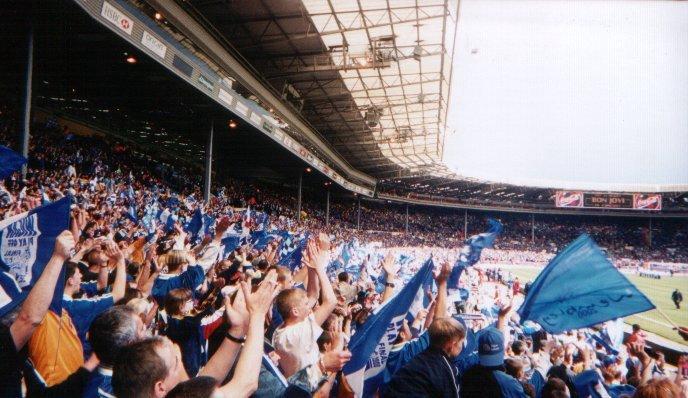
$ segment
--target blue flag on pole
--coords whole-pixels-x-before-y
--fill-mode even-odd
[[[395,339],[406,315],[416,295],[422,284],[432,273],[433,262],[429,258],[418,272],[398,294],[376,310],[356,332],[352,337],[348,347],[352,354],[351,360],[343,367],[343,372],[357,397],[370,396],[376,391],[383,380],[383,374],[391,346]]]
[[[65,197],[57,201],[51,203],[0,221],[0,266],[4,272],[0,278],[0,284],[4,292],[0,292],[0,317],[17,306],[38,280],[53,253],[56,237],[63,231],[69,229],[69,216],[71,201],[71,197]],[[58,281],[50,308],[59,314],[61,310],[64,284],[63,273]],[[17,286],[21,291],[21,295],[16,292]]]
[[[587,234],[583,234],[561,252],[546,266],[533,283],[522,305],[518,311],[522,321],[532,320],[538,323],[547,331],[555,334],[569,330],[587,327],[613,319],[650,310],[655,308],[651,301],[644,295],[622,274],[614,267],[601,250]]]
[[[21,168],[28,161],[25,157],[17,153],[9,148],[5,146],[0,145],[0,181],[8,177]]]
[[[489,228],[486,232],[472,236],[465,241],[464,245],[448,279],[448,289],[458,289],[460,277],[464,269],[475,264],[479,261],[483,249],[492,247],[497,236],[502,232],[503,228],[501,223],[493,219],[488,219]]]

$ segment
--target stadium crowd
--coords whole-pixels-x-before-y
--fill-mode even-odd
[[[241,181],[228,181],[213,188],[214,196],[208,204],[201,201],[199,173],[165,165],[122,145],[113,145],[100,138],[77,136],[52,123],[33,128],[26,181],[17,172],[0,185],[0,221],[69,195],[72,202],[70,228],[58,235],[50,261],[24,301],[2,319],[0,330],[0,395],[11,397],[240,397],[352,396],[356,388],[341,370],[350,362],[367,362],[369,358],[355,358],[347,347],[353,336],[408,280],[402,277],[420,270],[420,261],[404,262],[404,252],[419,260],[433,254],[435,288],[425,292],[430,303],[389,331],[395,336],[379,384],[362,395],[389,397],[581,397],[586,396],[685,397],[688,392],[688,378],[670,372],[660,351],[646,350],[643,332],[637,328],[624,344],[615,344],[611,324],[552,335],[534,325],[518,325],[512,301],[522,293],[520,288],[476,267],[466,272],[461,283],[472,293],[467,300],[454,301],[447,287],[453,257],[464,238],[458,231],[456,215],[418,211],[410,215],[411,234],[402,234],[406,214],[377,205],[365,206],[363,231],[356,231],[354,206],[339,204],[333,206],[330,227],[325,226],[322,206],[305,202],[303,219],[298,221],[289,195]],[[537,241],[530,243],[528,221],[507,222],[495,250],[485,250],[485,261],[543,262],[582,227],[570,220],[539,224]],[[283,265],[285,235],[262,246],[244,242],[227,251],[223,239],[235,232],[245,235],[260,228],[291,231],[291,236],[306,236],[302,258],[294,268]],[[584,225],[612,254],[636,241],[638,232],[593,222]],[[633,249],[638,259],[686,261],[685,226],[656,244],[658,248],[676,247],[670,254],[657,254],[661,249]],[[358,273],[330,266],[345,256],[342,247],[354,240],[366,244],[380,241],[374,257],[369,250]],[[199,208],[216,220],[206,233],[191,233],[187,227]],[[0,143],[14,145],[12,123],[0,124]],[[49,309],[55,290],[64,289],[60,313]],[[151,223],[150,212],[173,207],[177,210]],[[257,221],[258,214],[266,214],[267,220]],[[610,337],[591,340],[590,335]]]

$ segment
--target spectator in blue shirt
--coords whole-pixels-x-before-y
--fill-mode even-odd
[[[91,348],[86,338],[86,334],[92,321],[101,313],[111,307],[124,297],[126,284],[125,273],[125,262],[123,254],[114,242],[110,241],[106,241],[103,245],[110,262],[115,264],[115,279],[113,284],[111,293],[89,298],[77,298],[73,297],[81,290],[81,282],[82,275],[77,264],[72,262],[67,263],[65,275],[65,285],[63,299],[63,307],[67,310],[71,317],[78,334],[80,340],[84,349],[84,358],[88,358],[91,352]]]
[[[93,321],[89,330],[89,340],[94,352],[100,361],[98,368],[93,372],[84,392],[84,398],[110,398],[114,396],[111,384],[113,364],[120,351],[126,346],[145,337],[146,329],[141,319],[133,309],[123,306],[115,306],[102,313]]]
[[[167,295],[165,302],[165,310],[167,314],[167,324],[164,330],[164,334],[180,347],[184,366],[188,374],[193,377],[208,360],[207,340],[214,330],[222,324],[224,308],[216,309],[211,306],[197,314],[193,314],[194,304],[192,292],[188,289],[172,289]]]
[[[159,274],[154,283],[151,294],[160,305],[163,305],[165,298],[170,291],[174,289],[184,288],[189,289],[193,292],[203,283],[205,274],[201,265],[195,265],[191,266],[195,261],[193,257],[186,251],[182,250],[172,250],[166,256],[167,273]]]

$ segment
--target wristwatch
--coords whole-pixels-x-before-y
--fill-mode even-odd
[[[225,335],[226,338],[233,342],[238,343],[236,344],[241,344],[245,343],[246,339],[245,337],[238,338],[233,336],[228,332]]]
[[[390,282],[386,282],[385,285],[386,287],[395,288],[395,284]]]

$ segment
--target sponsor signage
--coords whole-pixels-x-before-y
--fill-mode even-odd
[[[591,208],[600,208],[623,209],[629,209],[633,208],[633,196],[630,194],[600,194],[584,193],[584,207]]]
[[[175,53],[172,63],[174,67],[188,77],[191,77],[193,71],[193,67],[186,62],[180,57],[176,54]]]
[[[164,60],[166,54],[167,48],[162,42],[148,32],[144,30],[141,42],[143,45]]]
[[[618,209],[650,210],[655,211],[661,211],[662,196],[658,194],[621,194],[591,193],[579,191],[556,191],[555,200],[556,207],[567,208],[595,208]]]
[[[244,115],[247,115],[249,107],[240,101],[237,101],[237,102],[235,107],[237,112]]]
[[[583,192],[579,191],[557,191],[556,196],[556,207],[583,207]]]
[[[256,125],[261,126],[262,124],[262,119],[259,114],[255,113],[257,112],[252,112],[250,118],[250,120],[254,122]]]
[[[202,74],[200,74],[198,78],[198,82],[212,92],[214,87],[214,84],[210,81],[211,80]]]
[[[658,194],[633,194],[633,208],[641,210],[649,210],[660,211],[662,208],[662,195]]]
[[[274,134],[275,130],[273,125],[267,121],[264,121],[262,125],[263,129],[269,132]]]
[[[221,101],[225,103],[229,106],[233,106],[232,105],[234,98],[226,91],[221,88],[219,90],[218,97]]]
[[[129,35],[131,35],[133,27],[133,21],[123,13],[106,1],[104,1],[103,6],[101,10],[101,15],[110,22]]]

